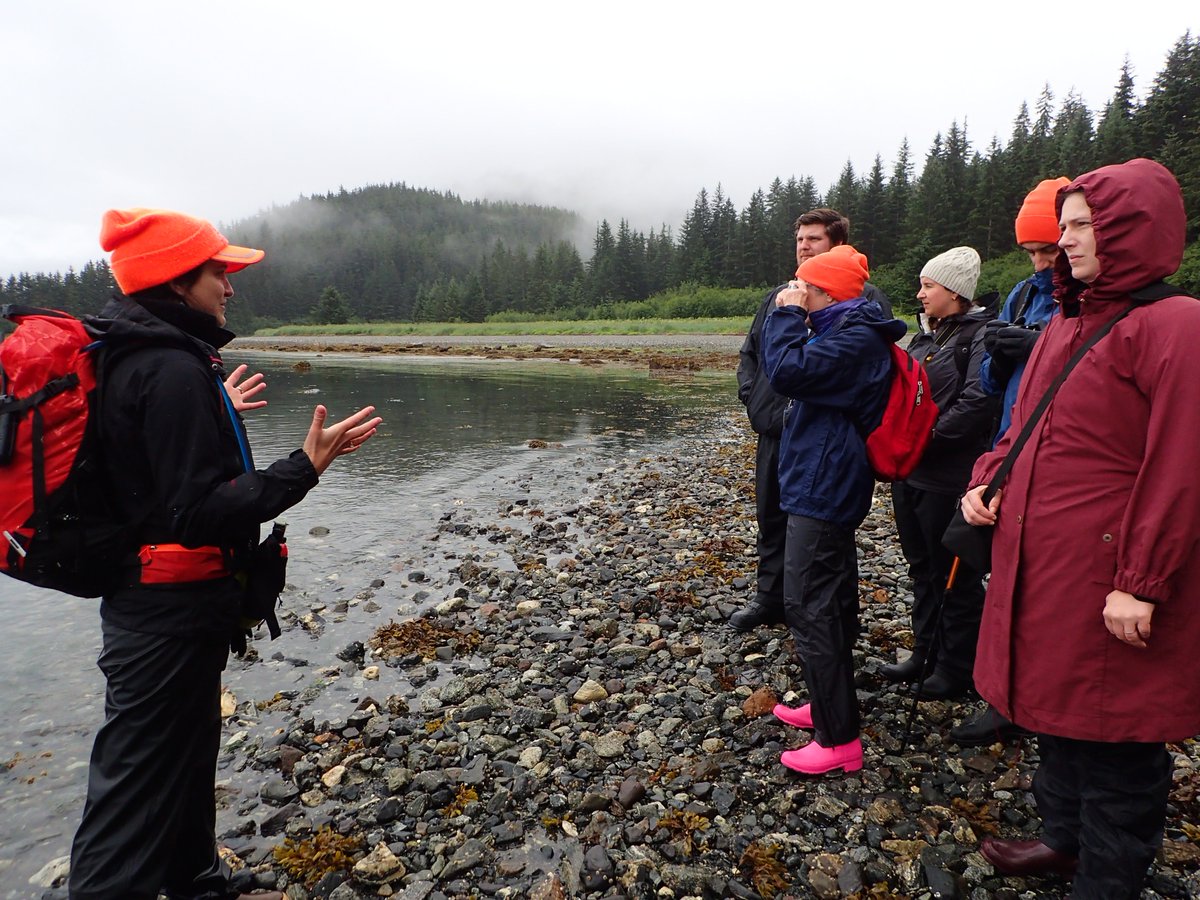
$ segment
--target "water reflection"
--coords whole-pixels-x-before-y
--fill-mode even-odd
[[[356,471],[404,477],[437,468],[447,456],[492,457],[534,440],[568,443],[599,438],[618,446],[662,429],[699,404],[727,402],[730,378],[707,375],[662,379],[643,371],[611,368],[599,371],[561,363],[466,360],[449,363],[431,358],[401,359],[321,358],[306,360],[312,367],[296,366],[293,354],[264,355],[232,359],[251,362],[268,376],[271,405],[249,417],[258,457],[300,444],[312,405],[324,402],[335,417],[371,403],[387,422],[376,443],[356,461]]]

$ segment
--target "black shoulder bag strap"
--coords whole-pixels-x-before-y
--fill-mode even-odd
[[[984,506],[988,505],[998,491],[1015,463],[1018,456],[1030,437],[1058,391],[1070,373],[1078,364],[1092,347],[1108,334],[1117,323],[1131,313],[1138,304],[1135,302],[1098,329],[1079,347],[1050,385],[1027,420],[996,473],[989,483],[982,496]]]

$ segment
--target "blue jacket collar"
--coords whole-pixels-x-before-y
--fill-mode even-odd
[[[818,335],[824,335],[837,325],[847,314],[869,302],[864,296],[854,299],[837,303],[818,311],[809,314],[809,321],[813,331]]]

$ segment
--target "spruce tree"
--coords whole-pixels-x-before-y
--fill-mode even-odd
[[[1094,162],[1099,166],[1121,163],[1136,156],[1136,139],[1134,131],[1134,117],[1137,109],[1133,77],[1128,55],[1124,61],[1114,95],[1106,104],[1096,130]]]

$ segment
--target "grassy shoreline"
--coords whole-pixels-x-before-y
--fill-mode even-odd
[[[525,322],[427,322],[415,323],[399,322],[310,325],[291,325],[259,329],[254,332],[254,337],[347,335],[352,336],[409,336],[432,337],[442,336],[581,335],[698,334],[745,334],[751,324],[752,316],[730,318],[595,320],[552,320]]]

